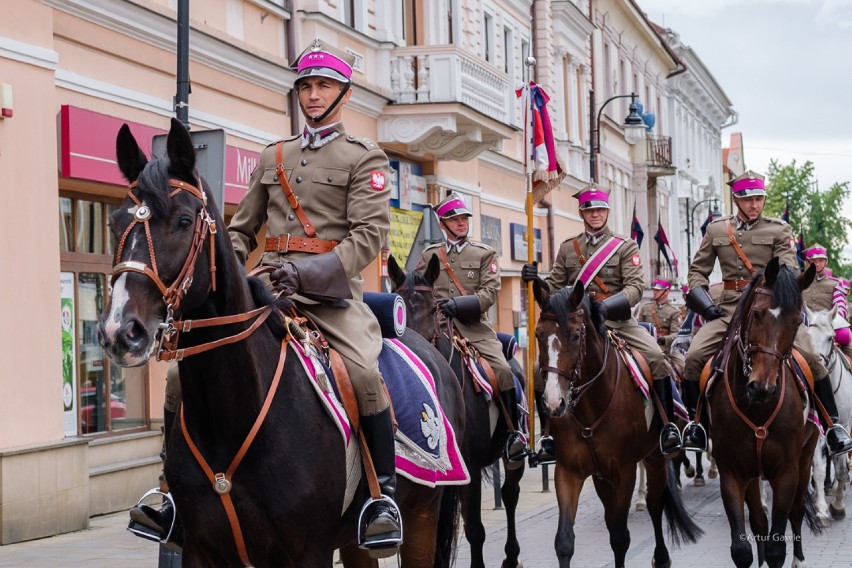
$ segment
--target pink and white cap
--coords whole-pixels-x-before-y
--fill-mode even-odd
[[[309,47],[300,55],[296,66],[297,74],[297,80],[308,76],[323,76],[344,83],[350,83],[355,59],[352,55],[325,44],[321,39],[315,39]]]
[[[826,248],[819,244],[815,244],[804,251],[804,255],[806,260],[824,259],[828,259],[827,252]]]
[[[732,194],[735,198],[739,198],[755,196],[766,196],[765,183],[765,177],[751,170],[748,170],[727,184],[731,186]]]
[[[461,215],[473,216],[471,212],[461,197],[454,193],[453,192],[437,205],[435,211],[440,219],[445,219]]]
[[[578,209],[583,210],[597,208],[601,208],[610,209],[609,200],[609,194],[610,190],[590,184],[573,195],[578,200],[579,204]]]
[[[653,280],[652,288],[656,290],[670,290],[672,285],[668,280],[658,278]]]

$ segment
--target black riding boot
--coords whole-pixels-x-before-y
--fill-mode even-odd
[[[669,423],[662,428],[660,434],[660,447],[662,454],[667,455],[679,451],[682,447],[682,443],[680,433],[674,422],[674,409],[671,384],[671,378],[667,376],[661,379],[653,381],[654,389],[662,404],[669,422]]]
[[[141,501],[129,511],[130,520],[127,530],[135,535],[152,541],[164,543],[174,543],[170,548],[179,550],[183,542],[182,526],[169,493],[164,490],[165,484],[164,473],[161,477],[161,488],[147,493],[146,497],[154,494],[165,493],[163,501],[159,508],[155,508],[146,504]],[[167,443],[177,413],[164,409],[164,438],[161,458],[165,461],[167,449]]]
[[[683,449],[707,452],[707,434],[702,424],[694,422],[694,419],[700,394],[700,388],[699,381],[685,380],[682,383],[684,394],[684,401],[687,407],[690,416],[693,420],[688,423],[684,429],[683,434]],[[702,419],[707,414],[702,413]]]
[[[393,428],[390,407],[374,415],[361,417],[361,424],[377,476],[382,495],[381,499],[368,501],[363,507],[359,521],[359,543],[362,548],[367,549],[373,558],[382,558],[396,555],[402,542],[402,525],[400,511],[394,500],[396,485],[395,458],[395,445],[393,435]]]
[[[514,387],[512,389],[500,392],[501,398],[505,406],[512,424],[506,425],[509,431],[507,437],[504,447],[504,457],[506,461],[506,469],[514,470],[524,465],[524,458],[528,455],[527,446],[527,440],[517,428],[519,424],[519,411]]]
[[[555,463],[555,450],[553,438],[548,434],[543,434],[548,431],[547,427],[549,420],[549,413],[543,403],[543,393],[536,391],[535,396],[542,436],[539,440],[538,449],[535,453],[531,453],[529,457],[529,463],[531,467],[535,467],[539,465],[547,465]]]
[[[844,453],[852,450],[852,440],[844,427],[838,423],[839,419],[839,415],[829,377],[825,378],[814,382],[814,392],[824,407],[834,425],[826,431],[826,442],[829,452],[832,457],[838,454]]]

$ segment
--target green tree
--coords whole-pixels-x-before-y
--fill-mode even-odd
[[[794,159],[789,165],[782,165],[773,159],[768,168],[767,177],[769,188],[765,210],[766,216],[781,217],[786,207],[789,211],[789,221],[796,237],[802,233],[806,248],[816,243],[822,244],[827,249],[829,258],[828,266],[835,274],[849,276],[852,268],[842,256],[843,248],[849,243],[849,232],[852,227],[852,222],[841,214],[843,201],[850,196],[849,182],[835,183],[826,191],[820,191],[816,180],[813,162],[807,161],[799,167]]]

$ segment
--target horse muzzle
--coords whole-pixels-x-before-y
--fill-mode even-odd
[[[138,318],[129,318],[121,320],[114,320],[111,314],[105,314],[99,321],[97,327],[97,334],[98,342],[113,362],[122,367],[135,367],[145,364],[153,351],[155,344],[154,337]]]
[[[764,403],[767,399],[775,394],[777,390],[776,385],[767,383],[769,381],[751,380],[746,384],[746,391],[749,401],[755,403]]]

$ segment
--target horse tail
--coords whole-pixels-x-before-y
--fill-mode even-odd
[[[455,560],[459,532],[461,493],[459,486],[444,486],[441,501],[436,536],[434,563],[434,568],[449,568],[454,564]]]
[[[808,483],[806,493],[803,498],[804,500],[804,518],[812,534],[817,536],[823,533],[824,529],[818,520],[818,513],[816,501],[814,496],[815,492],[810,482]]]
[[[682,541],[694,543],[703,535],[704,531],[693,521],[692,517],[686,509],[681,496],[681,492],[678,486],[678,477],[675,471],[673,460],[667,460],[667,480],[665,489],[663,493],[663,506],[668,525],[670,538],[675,545],[679,545]]]

